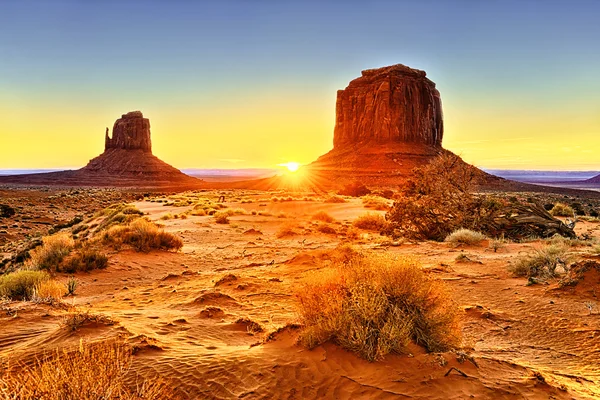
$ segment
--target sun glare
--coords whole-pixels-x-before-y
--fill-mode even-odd
[[[286,162],[288,163],[277,164],[280,166],[287,168],[289,172],[295,172],[299,169],[300,165],[299,163],[295,162]]]

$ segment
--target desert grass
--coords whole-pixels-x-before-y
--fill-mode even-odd
[[[312,216],[313,221],[314,220],[316,220],[321,221],[327,223],[331,223],[335,221],[335,220],[332,216],[327,213],[323,211],[321,211],[316,213]]]
[[[446,242],[453,246],[466,245],[477,245],[487,238],[484,234],[471,230],[462,228],[457,230],[453,232],[445,238],[445,242]]]
[[[52,279],[38,283],[34,288],[32,298],[34,301],[49,302],[53,302],[60,301],[68,292],[67,286],[63,283]]]
[[[0,297],[5,297],[14,300],[29,300],[33,297],[35,289],[39,284],[50,279],[50,275],[46,271],[28,270],[22,270],[6,274],[0,276]]]
[[[569,206],[565,204],[561,203],[558,203],[554,205],[554,207],[550,210],[550,214],[554,216],[573,217],[574,215],[574,209]]]
[[[311,348],[330,340],[370,361],[378,360],[392,352],[405,353],[409,343],[414,342],[432,352],[442,351],[459,346],[461,339],[458,308],[452,301],[441,282],[429,278],[414,260],[386,255],[363,254],[347,247],[336,251],[333,265],[308,279],[297,291],[298,309],[304,328],[299,338],[300,343]]]
[[[488,248],[496,252],[501,249],[505,248],[508,242],[509,241],[503,238],[499,238],[497,239],[491,239],[489,243]]]
[[[337,195],[333,195],[324,199],[323,203],[344,203],[348,202],[342,197]]]
[[[0,392],[4,399],[37,400],[118,400],[174,399],[178,397],[162,379],[144,379],[138,376],[134,385],[128,384],[127,377],[131,376],[131,366],[133,358],[133,350],[131,346],[117,341],[108,341],[93,345],[81,343],[78,350],[58,350],[44,354],[33,363],[8,363],[0,375]]]
[[[367,195],[362,198],[363,207],[367,208],[371,208],[377,210],[386,211],[390,209],[390,205],[387,199],[374,195]]]
[[[109,317],[102,314],[95,314],[88,311],[80,311],[76,310],[70,312],[63,317],[61,324],[62,327],[70,331],[76,331],[82,327],[87,324],[104,325],[114,325],[116,322]]]
[[[549,238],[543,240],[547,243],[551,245],[559,245],[569,247],[588,246],[592,246],[596,244],[596,240],[592,238],[587,240],[583,239],[575,238],[566,238],[558,234],[556,234]]]
[[[361,229],[375,231],[381,231],[385,229],[388,224],[386,220],[382,215],[378,214],[371,213],[367,213],[358,217],[353,223],[354,226]]]
[[[568,248],[562,245],[550,245],[544,247],[535,249],[533,253],[520,257],[515,264],[510,266],[509,269],[515,276],[520,276],[532,278],[540,278],[544,279],[551,278],[556,276],[556,268],[561,265],[565,267],[572,257],[568,253]]]
[[[57,272],[75,273],[78,272],[86,272],[97,269],[105,269],[108,265],[108,257],[103,253],[95,249],[88,246],[86,246],[74,252],[63,260],[63,261],[56,269]]]
[[[317,227],[317,231],[318,231],[325,234],[337,234],[337,233],[336,229],[331,226],[327,224],[319,224]]]
[[[178,237],[162,230],[154,223],[143,218],[139,218],[127,225],[123,225],[111,227],[103,236],[103,242],[119,249],[122,245],[129,245],[138,252],[148,252],[153,249],[162,250],[179,250],[183,245],[183,241]]]
[[[228,224],[229,222],[229,214],[225,212],[216,212],[214,215],[215,222],[218,224]]]
[[[50,270],[55,270],[66,256],[70,254],[76,244],[70,234],[66,233],[61,233],[55,235],[44,237],[42,246],[36,248],[30,252],[31,258],[29,262],[30,266],[35,269]]]

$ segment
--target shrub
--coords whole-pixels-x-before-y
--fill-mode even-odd
[[[67,295],[72,296],[75,294],[76,289],[78,285],[78,281],[72,276],[68,278],[67,285]]]
[[[67,293],[67,289],[66,285],[58,281],[50,279],[50,280],[42,281],[35,286],[32,297],[34,300],[43,301],[57,301],[61,299]]]
[[[313,221],[314,220],[316,220],[328,223],[335,221],[336,220],[327,213],[323,211],[321,211],[316,213],[312,216]]]
[[[159,229],[157,225],[145,219],[140,218],[135,220],[127,226],[115,226],[111,228],[104,234],[103,239],[104,243],[110,244],[117,248],[125,244],[132,246],[137,252],[147,252],[153,249],[166,250],[179,250],[183,245],[182,240],[176,236]]]
[[[76,312],[71,312],[63,317],[62,323],[61,325],[68,330],[75,331],[87,324],[113,325],[116,323],[111,318],[106,316],[102,314],[94,314],[87,311],[83,312],[79,311],[74,311]]]
[[[570,207],[569,206],[562,203],[558,203],[550,210],[550,214],[554,216],[573,217],[574,217],[574,210]]]
[[[353,223],[355,227],[366,230],[379,231],[385,230],[387,226],[387,222],[383,216],[378,214],[367,213],[358,217]]]
[[[567,252],[567,248],[562,245],[551,245],[539,249],[535,249],[534,253],[519,258],[515,264],[509,268],[515,276],[521,276],[537,278],[551,278],[556,276],[556,268],[560,265],[566,265],[570,258]]]
[[[171,399],[178,397],[161,378],[148,380],[137,377],[135,386],[129,386],[127,377],[130,376],[133,351],[131,346],[115,341],[109,341],[94,345],[81,344],[78,350],[73,351],[61,350],[45,353],[33,363],[16,363],[5,368],[0,375],[0,393],[9,394],[11,399],[33,400],[38,399],[50,400],[73,399],[90,400],[94,399],[121,400]]]
[[[369,194],[372,192],[365,185],[357,181],[347,185],[341,190],[337,194],[349,196],[358,197],[364,196]]]
[[[69,234],[65,233],[44,237],[42,246],[38,247],[31,252],[31,263],[34,268],[39,269],[55,270],[66,256],[71,252],[74,247],[74,241]]]
[[[444,351],[458,345],[460,341],[460,332],[457,307],[453,303],[440,282],[432,280],[422,272],[415,261],[407,259],[396,259],[387,255],[366,255],[345,250],[344,257],[334,257],[335,263],[333,268],[326,270],[304,284],[297,293],[298,307],[304,328],[299,338],[301,343],[311,348],[330,340],[370,361],[381,359],[390,352],[405,352],[408,344],[413,341],[431,351]]]
[[[445,242],[449,243],[455,246],[462,245],[460,244],[469,245],[476,245],[486,239],[486,236],[479,232],[474,231],[467,229],[462,229],[462,228],[455,231],[449,235],[445,238]]]
[[[173,214],[169,212],[162,215],[160,219],[163,220],[170,220],[174,218],[175,218]]]
[[[337,234],[337,232],[334,228],[329,225],[325,224],[319,224],[317,228],[318,231],[325,234]]]
[[[0,276],[0,297],[6,297],[15,300],[29,300],[33,296],[34,290],[39,284],[50,279],[50,275],[44,271],[21,270]]]
[[[330,196],[324,200],[324,203],[345,203],[347,202],[344,198],[340,196],[339,196],[334,195]]]
[[[72,254],[63,261],[55,271],[59,272],[73,273],[82,271],[85,272],[96,269],[105,269],[108,265],[108,257],[104,254],[96,250],[89,247],[85,247],[80,250]]]
[[[378,196],[368,195],[362,198],[362,202],[364,207],[368,208],[372,208],[376,210],[386,211],[390,209],[390,205],[386,199]]]
[[[494,239],[490,240],[489,245],[488,247],[494,251],[495,252],[505,247],[506,247],[507,240],[503,238],[499,238],[501,239]]]
[[[218,212],[214,214],[215,222],[218,224],[228,224],[229,222],[229,216],[227,212]]]

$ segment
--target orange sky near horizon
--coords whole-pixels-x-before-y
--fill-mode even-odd
[[[274,168],[286,162],[309,163],[332,148],[336,94],[363,70],[400,63],[426,71],[441,93],[445,128],[443,145],[476,166],[489,169],[600,170],[600,52],[594,51],[600,41],[600,2],[592,0],[546,2],[518,0],[492,2],[463,0],[402,1],[384,0],[331,2],[315,0],[292,1],[148,2],[125,0],[114,2],[84,2],[75,0],[33,1],[3,3],[0,19],[0,43],[0,169],[80,168],[103,151],[105,129],[126,112],[139,110],[150,119],[154,154],[177,168]]]

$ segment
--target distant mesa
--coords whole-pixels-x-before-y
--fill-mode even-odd
[[[133,111],[126,114],[123,114],[121,118],[115,121],[112,132],[112,138],[110,137],[108,128],[106,128],[105,141],[105,151],[110,149],[141,150],[151,153],[152,151],[150,132],[150,124],[149,119],[144,118],[141,111]]]
[[[105,134],[105,149],[103,153],[89,162],[86,166],[78,170],[47,173],[0,177],[0,183],[9,183],[82,186],[164,188],[197,187],[203,184],[201,180],[186,175],[177,169],[164,162],[152,154],[151,136],[149,119],[144,118],[141,111],[132,111],[121,116],[114,124],[111,137],[107,128]]]
[[[442,105],[440,94],[433,81],[429,80],[424,71],[413,69],[401,64],[362,71],[361,76],[351,81],[345,89],[337,91],[336,116],[332,150],[307,166],[307,170],[316,175],[333,180],[339,184],[350,181],[356,180],[368,185],[397,185],[410,175],[414,168],[425,165],[435,157],[447,151],[442,148],[442,142],[444,131]]]
[[[594,184],[600,184],[600,174],[596,176],[589,179],[585,181],[585,183]]]
[[[433,82],[427,78],[425,72],[398,64],[387,67],[362,71],[362,76],[350,82],[347,89],[337,91],[336,122],[334,132],[334,150],[358,144],[414,143],[441,148],[443,133],[443,115],[440,95]]]

